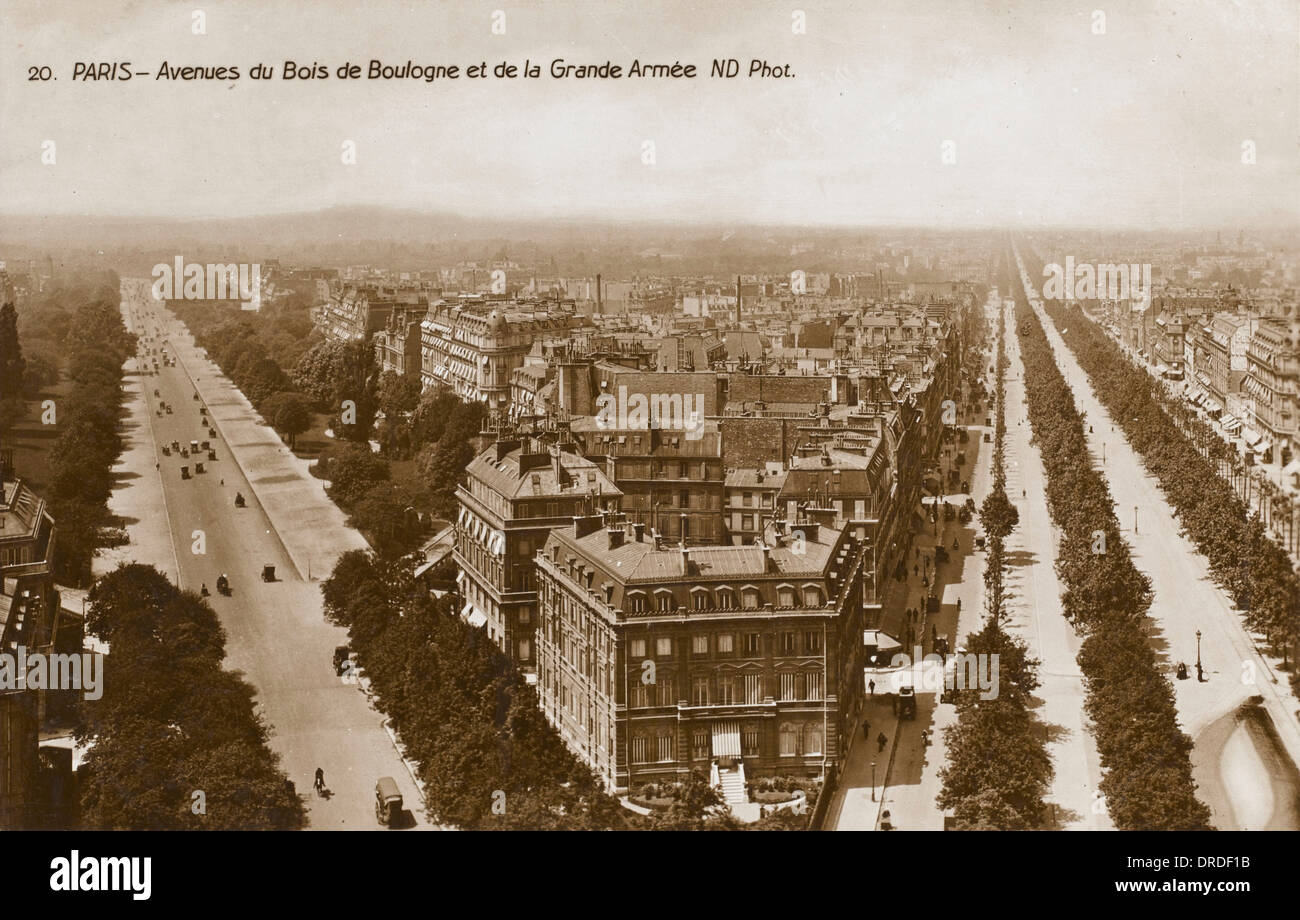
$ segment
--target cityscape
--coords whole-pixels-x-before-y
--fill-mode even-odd
[[[291,113],[288,91],[224,75],[244,103],[155,79],[154,52],[171,67],[245,64],[216,9],[204,21],[218,54],[187,52],[144,12],[134,85],[8,93],[3,118],[35,160],[0,168],[0,830],[1300,831],[1300,201],[1293,66],[1243,76],[1227,51],[1251,40],[1294,57],[1295,5],[1241,2],[1238,19],[1199,3],[1176,30],[1162,2],[1096,10],[971,8],[926,45],[948,56],[942,78],[911,83],[900,50],[867,77],[847,3],[771,14],[743,34],[773,33],[748,91],[719,87],[695,41],[663,35],[606,46],[628,11],[583,24],[544,4],[456,23],[477,49],[501,33],[545,72],[560,33],[577,35],[554,83],[482,90],[506,106],[506,129],[457,122],[483,149],[392,121],[390,138],[458,192],[426,194],[401,158],[347,172],[348,143],[366,157],[375,124],[419,98],[445,130],[464,115],[450,55],[379,54],[360,114],[322,138],[343,179],[296,160],[303,115],[322,118],[350,87],[327,85],[359,19],[341,3]],[[214,107],[246,105],[242,128],[278,150],[209,152],[219,135],[175,122],[169,160],[127,170],[128,95],[155,109],[187,94]],[[1148,129],[1121,113],[1080,116],[1089,134],[1069,139],[1036,126],[1075,67],[1086,94],[1147,80],[1152,103],[1204,89],[1205,109]],[[562,137],[557,111],[581,134],[607,108],[681,107],[713,163],[662,124],[628,136],[630,165],[607,164],[609,139]],[[41,104],[124,123],[88,162],[67,127],[37,117]],[[880,145],[925,123],[924,155],[876,147],[857,167],[834,152],[847,132]],[[920,42],[944,15],[939,3],[884,14],[898,40]],[[1028,81],[982,116],[966,108],[963,79],[989,91],[1014,74]],[[881,113],[852,128],[857,112],[815,68],[828,66],[848,95],[875,85]],[[737,144],[765,137],[768,150],[729,148],[728,126],[805,105]],[[1160,62],[1143,78],[1119,63],[1140,25]],[[990,55],[1057,29],[1079,33],[1023,55],[1024,72]],[[654,12],[672,33],[691,31],[693,5],[664,2]],[[716,170],[752,166],[752,208]],[[1162,169],[1148,136],[1165,130],[1180,159]],[[529,196],[557,148],[571,144],[550,188]],[[779,175],[825,168],[824,184],[784,188]],[[7,3],[6,22],[41,33],[37,13]],[[1127,176],[1086,184],[1118,156],[1135,156]],[[177,186],[182,167],[214,176],[213,188]],[[636,67],[636,86],[618,86],[615,49]],[[63,171],[38,172],[47,134]],[[1212,123],[1233,99],[1248,112],[1229,126]],[[959,122],[933,125],[937,97]],[[1202,46],[1227,29],[1221,55]],[[246,189],[217,192],[249,170]]]

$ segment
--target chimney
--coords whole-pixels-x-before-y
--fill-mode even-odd
[[[623,545],[625,537],[625,530],[620,525],[607,528],[608,544],[609,549],[616,549]]]
[[[596,277],[596,312],[599,316],[603,311],[602,275],[599,272]]]
[[[600,515],[589,515],[587,516],[576,516],[573,518],[575,539],[581,539],[593,533],[602,526],[602,521]]]
[[[736,281],[736,298],[737,302],[736,307],[736,323],[737,327],[740,327],[742,320],[741,284],[741,279],[738,274]]]
[[[763,568],[765,573],[769,573],[775,571],[771,555],[771,547],[764,541],[760,539],[757,544],[761,550],[763,555]]]
[[[682,563],[682,575],[688,575],[691,573],[690,556],[690,549],[683,544],[679,546]]]
[[[643,522],[635,522],[632,526],[635,541],[639,543],[644,542],[646,526]]]

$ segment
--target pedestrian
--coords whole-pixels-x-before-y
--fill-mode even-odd
[[[888,738],[882,731],[877,735],[878,752],[882,752],[888,743]]]
[[[919,566],[918,566],[914,564],[913,570],[914,574],[914,577],[918,575],[919,575]]]
[[[875,688],[874,678],[868,681],[869,694],[873,699],[874,695],[874,686]]]
[[[961,609],[962,603],[961,598],[957,598],[957,608],[959,612]]]
[[[863,726],[864,740],[869,740],[870,736],[869,731],[871,727],[869,721],[864,719],[862,724]]]

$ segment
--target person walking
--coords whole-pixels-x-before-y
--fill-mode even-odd
[[[877,736],[878,752],[883,752],[888,743],[888,739],[882,730]]]
[[[869,721],[864,719],[862,724],[864,737],[864,740],[870,740],[870,725]]]
[[[869,694],[873,699],[874,693],[875,684],[874,679],[868,681]]]

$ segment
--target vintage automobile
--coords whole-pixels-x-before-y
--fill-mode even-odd
[[[275,566],[272,564],[264,564],[261,577],[264,582],[275,582]]]
[[[207,453],[209,461],[214,461],[217,459],[216,455],[216,451],[213,449],[208,449]]]
[[[161,448],[161,453],[165,456],[169,456],[171,453],[170,447],[164,444]]]
[[[403,799],[395,781],[390,777],[385,776],[378,779],[376,783],[376,799],[375,808],[376,818],[379,824],[390,828],[394,826],[402,814],[403,808]]]
[[[184,480],[190,479],[191,477],[188,465],[180,467],[181,478]]]
[[[205,472],[205,470],[203,462],[196,462],[195,466],[195,470],[196,474],[200,474]]]

